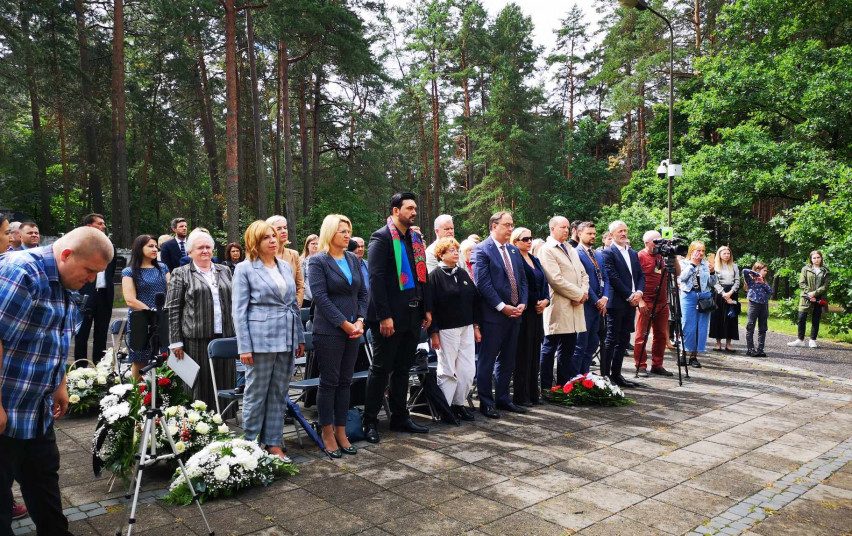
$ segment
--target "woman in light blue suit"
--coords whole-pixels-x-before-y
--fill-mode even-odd
[[[320,383],[317,395],[319,422],[327,452],[332,458],[341,458],[343,453],[353,455],[358,452],[346,436],[346,422],[350,401],[350,387],[358,351],[360,338],[364,333],[364,321],[368,303],[366,288],[356,255],[346,251],[352,232],[350,220],[343,215],[333,214],[325,217],[319,235],[319,253],[311,257],[308,264],[308,279],[315,309],[313,326],[315,353],[319,366]]]
[[[711,288],[716,284],[716,277],[711,267],[705,259],[705,245],[699,241],[693,241],[689,246],[686,258],[681,260],[681,274],[678,279],[680,290],[680,299],[682,312],[683,342],[684,350],[690,353],[689,367],[702,368],[697,358],[697,352],[705,352],[711,312],[702,312],[698,310],[698,299],[712,298]]]
[[[243,405],[244,432],[247,440],[257,440],[266,446],[267,451],[289,463],[289,459],[282,448],[284,419],[290,379],[294,369],[294,354],[301,356],[304,350],[304,334],[296,299],[295,283],[291,269],[287,263],[276,258],[278,239],[273,228],[265,222],[259,220],[250,224],[244,235],[247,259],[236,266],[233,278],[233,317],[241,363],[246,364],[246,384]]]

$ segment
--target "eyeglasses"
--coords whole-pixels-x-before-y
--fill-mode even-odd
[[[509,229],[514,229],[515,227],[513,223],[502,222],[497,225],[503,226]]]
[[[517,239],[520,241],[527,243],[531,242],[533,239],[531,236],[529,237],[524,237]]]

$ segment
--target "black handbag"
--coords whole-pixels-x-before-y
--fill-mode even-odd
[[[709,313],[714,311],[718,308],[713,297],[707,298],[699,299],[697,304],[697,308],[699,312],[704,313]]]

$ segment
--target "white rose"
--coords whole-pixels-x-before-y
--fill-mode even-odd
[[[85,389],[87,388],[87,384],[86,381],[81,379],[82,380],[77,381],[76,386],[80,389]]]
[[[216,424],[222,424],[223,421],[221,416],[218,414],[214,414],[212,418],[212,421]]]
[[[170,425],[167,427],[169,435],[174,436],[179,432],[179,427],[175,425]]]
[[[78,403],[80,402],[80,398],[78,395],[74,394],[69,396],[69,403],[74,404]]]
[[[196,426],[195,429],[199,434],[205,435],[209,433],[210,431],[210,427],[207,423],[203,422],[199,422]]]
[[[240,463],[245,470],[252,471],[256,469],[258,464],[257,460],[253,458],[249,458],[244,460]]]
[[[183,441],[179,441],[175,443],[175,449],[178,454],[184,453],[186,449],[186,445]]]
[[[223,434],[228,434],[230,431],[229,427],[225,424],[221,424],[217,429],[218,433]]]
[[[97,377],[97,383],[100,385],[106,385],[107,383],[107,376],[103,375]]]
[[[204,402],[199,400],[195,400],[191,405],[192,408],[197,410],[200,411],[205,411],[207,408],[207,404]]]
[[[216,480],[220,481],[224,481],[228,479],[230,475],[230,468],[225,464],[221,464],[216,467],[213,471],[213,475]]]
[[[189,412],[188,411],[187,418],[190,423],[196,423],[201,420],[201,415],[197,412],[193,411]]]

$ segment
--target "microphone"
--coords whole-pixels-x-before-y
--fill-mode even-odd
[[[163,309],[165,304],[165,294],[163,293],[157,293],[156,292],[154,302],[155,300],[155,309],[159,311]]]

